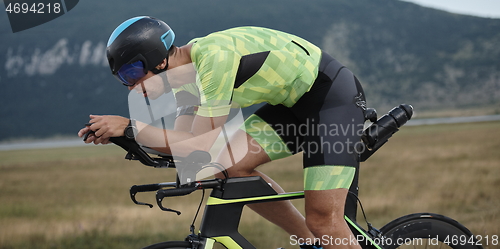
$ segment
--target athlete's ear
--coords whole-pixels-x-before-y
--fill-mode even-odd
[[[159,70],[165,69],[165,68],[167,65],[167,59],[165,58],[162,62],[155,67],[158,71]]]

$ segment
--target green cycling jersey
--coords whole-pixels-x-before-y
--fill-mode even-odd
[[[196,84],[189,86],[187,85],[173,91],[178,92],[184,90],[198,97],[200,106],[197,111],[197,115],[208,117],[214,117],[228,115],[231,104],[236,103],[240,108],[263,102],[267,102],[273,105],[281,104],[288,107],[293,106],[302,95],[310,89],[318,74],[318,67],[321,56],[321,50],[313,44],[299,37],[287,33],[266,28],[254,27],[239,27],[213,33],[201,38],[196,38],[188,43],[192,44],[191,57],[196,73]]]

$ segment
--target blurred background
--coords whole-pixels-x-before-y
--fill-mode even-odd
[[[466,115],[500,113],[500,19],[475,16],[458,14],[397,0],[318,0],[311,2],[298,0],[282,1],[268,1],[262,0],[164,1],[133,2],[88,0],[79,2],[71,11],[47,23],[13,34],[5,11],[0,11],[0,82],[2,86],[0,112],[0,141],[22,138],[44,138],[58,136],[72,136],[88,119],[88,114],[114,114],[128,116],[127,90],[111,76],[106,60],[105,47],[110,34],[123,20],[140,15],[149,15],[162,19],[173,28],[177,35],[175,45],[180,46],[192,39],[215,31],[243,25],[257,25],[290,32],[313,42],[342,62],[356,74],[365,88],[369,106],[384,110],[403,102],[412,104],[418,113],[437,113],[441,115],[462,115],[465,110],[471,111]]]
[[[106,60],[105,49],[110,33],[123,21],[134,16],[148,15],[163,19],[176,33],[175,45],[181,46],[193,38],[236,26],[251,25],[268,27],[296,34],[318,45],[352,70],[363,84],[369,106],[377,109],[380,115],[401,103],[413,104],[417,118],[500,115],[500,15],[497,1],[473,1],[475,5],[490,12],[475,12],[475,8],[456,9],[467,1],[453,1],[440,5],[440,1],[358,0],[261,0],[159,1],[84,0],[79,2],[67,13],[47,23],[13,34],[6,12],[0,10],[0,147],[0,243],[0,248],[136,248],[167,239],[182,239],[187,232],[200,196],[171,200],[171,207],[185,212],[178,216],[134,205],[129,199],[127,190],[131,185],[175,180],[175,172],[158,172],[124,160],[124,152],[116,146],[88,146],[45,149],[13,150],[18,141],[61,140],[80,140],[75,134],[88,120],[88,114],[111,114],[128,116],[127,89],[111,76]],[[490,122],[406,127],[366,163],[361,173],[361,199],[374,225],[380,227],[392,219],[413,212],[438,212],[459,220],[477,234],[491,236],[500,234],[499,220],[500,158],[498,151],[500,144],[499,121]],[[258,218],[251,212],[245,212],[243,232],[247,232],[259,248],[291,247],[286,234]],[[301,160],[293,157],[276,163],[265,172],[278,181],[287,191],[302,190]],[[152,194],[143,200],[154,202]],[[490,242],[486,248],[500,248]]]

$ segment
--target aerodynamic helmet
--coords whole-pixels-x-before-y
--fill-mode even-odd
[[[166,58],[168,63],[168,50],[172,47],[175,37],[173,30],[164,22],[156,18],[147,16],[139,16],[127,20],[118,26],[112,33],[108,41],[106,54],[112,74],[126,86],[132,86],[149,71],[157,74],[163,71],[155,68],[158,65]]]

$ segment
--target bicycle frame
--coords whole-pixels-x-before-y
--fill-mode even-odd
[[[162,201],[164,197],[179,196],[187,195],[198,189],[213,189],[211,194],[207,201],[199,232],[195,234],[193,224],[191,228],[191,234],[183,241],[173,241],[161,242],[144,248],[147,249],[183,248],[210,249],[214,247],[215,241],[230,249],[236,249],[240,248],[251,249],[256,248],[239,233],[238,229],[243,207],[248,204],[298,199],[304,197],[304,192],[293,192],[279,194],[259,176],[233,178],[204,180],[178,186],[178,182],[163,183],[135,186],[131,187],[131,196],[135,203],[145,205],[151,204],[137,202],[134,197],[137,192],[145,192],[158,190],[156,196],[158,206],[165,211],[180,212],[163,207]],[[324,244],[340,244],[359,243],[362,248],[380,249],[385,248],[398,248],[402,245],[416,241],[414,245],[438,245],[437,240],[447,245],[454,242],[448,240],[452,238],[467,238],[467,244],[450,244],[456,249],[482,249],[481,244],[468,229],[456,221],[445,216],[431,213],[417,213],[404,216],[391,221],[379,230],[374,228],[368,223],[368,231],[356,223],[355,217],[351,218],[347,213],[356,213],[346,202],[346,213],[344,217],[354,235],[352,239],[336,241],[341,238],[327,238],[326,243],[323,237],[316,241]],[[356,195],[350,191],[350,199],[357,199]],[[422,239],[430,239],[431,241],[424,244]]]
[[[251,249],[255,248],[245,237],[238,232],[240,220],[244,206],[248,204],[288,200],[304,198],[304,191],[279,194],[259,176],[245,177],[229,178],[219,187],[214,187],[210,185],[213,189],[207,201],[199,232],[198,234],[190,234],[187,239],[201,249],[212,249],[215,242],[220,243],[226,247],[232,249],[240,248]],[[378,230],[367,231],[356,223],[355,217],[353,219],[345,215],[345,220],[353,232],[356,237],[357,241],[364,241],[363,248],[380,248],[373,239],[379,235]],[[354,214],[356,210],[348,210]]]

